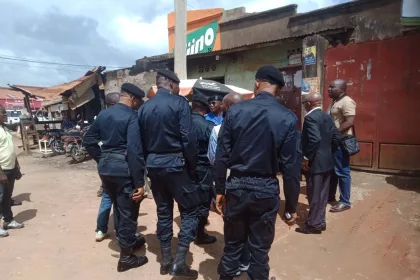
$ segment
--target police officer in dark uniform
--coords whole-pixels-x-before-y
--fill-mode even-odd
[[[197,183],[196,168],[198,151],[196,135],[189,105],[185,98],[179,95],[179,79],[173,72],[166,70],[157,72],[156,83],[158,90],[156,95],[145,103],[140,109],[138,114],[141,131],[141,138],[145,153],[148,175],[151,180],[151,188],[157,208],[158,221],[157,226],[157,236],[160,242],[162,254],[162,260],[160,272],[163,275],[168,274],[176,276],[198,277],[198,272],[190,269],[184,262],[191,242],[195,240],[198,222],[198,209],[203,203],[204,198],[200,187]],[[171,242],[173,235],[173,213],[174,199],[177,203],[181,216],[180,232],[178,236],[178,245],[175,260],[172,259],[171,248]]]
[[[297,145],[297,159],[294,164],[293,168],[289,169],[287,173],[283,173],[283,185],[285,200],[284,220],[290,227],[296,223],[297,215],[297,208],[298,200],[300,192],[301,170],[301,164],[303,156],[302,154],[300,140],[301,134],[298,130],[298,136],[297,141],[299,145]],[[278,95],[277,100],[280,104],[287,108],[286,100],[283,95]]]
[[[208,113],[209,109],[208,99],[204,95],[197,93],[192,96],[192,119],[196,132],[198,144],[197,176],[203,191],[208,196],[208,200],[200,207],[200,217],[198,223],[197,237],[195,241],[196,245],[203,244],[211,244],[217,241],[216,237],[208,235],[205,231],[205,225],[207,224],[212,196],[213,179],[212,172],[212,166],[207,156],[210,137],[214,124],[203,117]]]
[[[248,279],[255,280],[269,280],[268,254],[275,236],[275,222],[280,205],[279,190],[279,184],[276,174],[281,170],[287,173],[295,164],[297,149],[297,129],[296,118],[291,111],[277,103],[275,96],[285,84],[282,75],[277,68],[270,66],[263,66],[256,72],[255,90],[255,98],[232,105],[229,110],[223,123],[217,148],[215,165],[217,198],[217,206],[224,216],[224,230],[225,244],[224,253],[219,264],[218,271],[222,280],[233,279],[239,269],[239,261],[243,246],[248,241],[249,249],[251,256],[250,266],[248,270]],[[230,177],[226,180],[226,170],[230,168]]]
[[[301,146],[301,134],[299,130],[297,133],[297,153],[295,163],[292,168],[290,168],[283,173],[283,184],[285,201],[284,220],[290,227],[296,223],[297,215],[297,206],[300,192],[301,170],[301,165],[303,157]]]
[[[84,143],[88,152],[98,163],[98,172],[102,180],[104,189],[111,198],[118,215],[118,226],[119,244],[121,251],[117,269],[120,272],[144,265],[149,260],[144,256],[138,257],[132,254],[137,242],[136,236],[138,212],[138,204],[144,195],[144,176],[145,166],[142,146],[140,140],[140,128],[135,110],[139,108],[145,93],[133,84],[126,83],[122,85],[119,103],[108,109],[101,112],[84,137]],[[102,141],[102,146],[97,145]]]

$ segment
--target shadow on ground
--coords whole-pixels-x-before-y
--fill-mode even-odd
[[[31,194],[32,193],[22,193],[18,195],[17,194],[14,198],[13,196],[13,200],[20,202],[24,202],[24,201],[28,202],[32,202],[30,198]]]
[[[198,273],[203,276],[204,280],[218,280],[219,276],[217,273],[217,266],[219,262],[223,252],[224,245],[224,241],[223,234],[215,231],[210,231],[206,230],[207,234],[217,237],[217,242],[213,244],[205,245],[195,245],[204,249],[205,253],[204,254],[209,257],[199,264]],[[180,215],[174,219],[175,223],[180,227],[181,220]],[[239,279],[241,278],[236,278]]]
[[[414,191],[418,193],[420,193],[420,177],[410,177],[391,175],[393,176],[386,177],[386,182],[389,184],[393,185],[399,189],[404,190],[410,191]]]
[[[306,221],[308,216],[309,210],[309,202],[307,201],[306,192],[306,186],[300,188],[300,196],[304,196],[305,197],[305,201],[304,203],[299,201],[298,202],[296,209],[297,216],[296,224],[300,227],[302,227]],[[280,208],[278,214],[279,218],[284,221],[285,201],[283,198],[281,201]]]
[[[20,223],[24,223],[30,220],[31,220],[36,217],[38,209],[28,209],[19,213],[14,216],[15,220]]]
[[[113,212],[110,216],[108,224],[108,231],[109,237],[111,241],[109,242],[108,247],[112,250],[119,253],[120,252],[120,248],[118,242],[117,238],[116,240],[114,221],[114,215]],[[138,233],[141,233],[147,230],[147,228],[146,226],[138,225],[137,230]],[[144,255],[145,251],[144,247],[143,246],[140,250],[136,250],[138,253],[139,251],[141,255]],[[147,243],[147,238],[146,241]]]
[[[158,262],[160,265],[161,261],[161,257],[160,244],[158,239],[157,238],[156,234],[148,234],[146,235],[145,235],[147,247],[147,251],[155,255],[156,256],[154,261]],[[172,241],[172,254],[174,258],[175,256],[176,249],[178,242],[178,238],[174,237]],[[190,267],[193,262],[193,255],[190,251],[187,256],[186,262]],[[174,278],[170,278],[174,280],[177,279],[183,279],[181,278],[172,277]],[[152,259],[149,255],[149,261],[153,260]]]

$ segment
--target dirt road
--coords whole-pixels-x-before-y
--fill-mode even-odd
[[[159,247],[155,235],[156,221],[154,200],[145,199],[141,207],[138,230],[147,237],[147,248],[140,251],[149,257],[149,263],[144,267],[121,274],[116,272],[118,247],[114,236],[100,243],[94,241],[96,217],[100,199],[96,197],[99,181],[93,161],[71,166],[68,158],[60,157],[41,159],[23,156],[20,160],[25,177],[16,184],[14,196],[24,204],[13,208],[17,221],[26,223],[23,230],[10,230],[10,236],[0,240],[0,263],[1,279],[40,279],[44,280],[69,279],[75,280],[154,279],[171,279],[171,276],[159,276]],[[289,229],[279,218],[276,225],[276,237],[270,255],[271,275],[277,279],[295,279],[299,280],[322,279],[374,279],[411,280],[420,279],[420,184],[419,180],[360,173],[353,173],[353,209],[342,214],[328,214],[328,230],[320,236],[306,236],[295,233],[293,228]],[[199,271],[200,279],[217,280],[216,266],[223,249],[222,220],[218,215],[211,214],[208,230],[218,238],[218,244],[203,247],[191,246],[192,254],[188,257],[193,268]],[[308,209],[303,187],[299,206],[300,224],[304,221]],[[177,233],[179,216],[174,224]]]

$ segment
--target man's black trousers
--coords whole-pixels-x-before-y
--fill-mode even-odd
[[[138,219],[139,205],[132,200],[132,195],[136,190],[131,178],[127,177],[106,176],[100,175],[104,189],[109,195],[114,205],[116,212],[118,224],[115,228],[118,229],[119,245],[122,248],[134,248],[136,245],[137,219]]]
[[[207,198],[205,193],[201,189],[200,185],[192,181],[188,173],[185,168],[148,168],[148,175],[151,180],[153,197],[157,206],[157,214],[158,218],[157,227],[157,237],[161,243],[161,247],[164,248],[171,246],[171,242],[173,235],[173,212],[174,200],[177,202],[181,217],[180,233],[178,234],[179,246],[189,247],[190,243],[195,240],[197,232],[199,209]]]

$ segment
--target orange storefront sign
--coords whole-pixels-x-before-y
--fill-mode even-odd
[[[221,49],[220,32],[218,25],[223,15],[223,9],[219,8],[217,9],[208,9],[188,11],[187,14],[187,55],[216,51]],[[169,47],[169,52],[173,52],[175,43],[175,13],[171,12],[168,16],[168,25]]]

